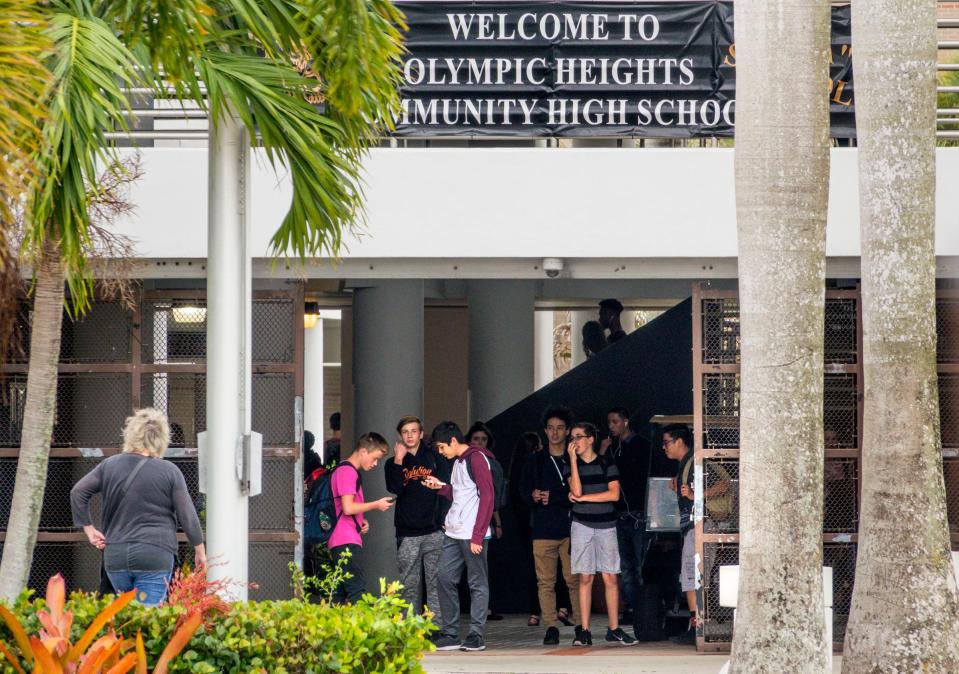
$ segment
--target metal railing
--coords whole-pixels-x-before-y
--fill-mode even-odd
[[[139,104],[147,104],[152,107],[135,107],[124,115],[130,119],[130,130],[119,130],[105,134],[108,139],[123,144],[139,141],[175,143],[205,141],[210,137],[206,125],[208,119],[207,112],[190,101],[179,107],[177,99],[154,99],[155,90],[147,88],[126,88],[124,93],[139,99]],[[561,147],[566,144],[555,138],[542,139],[531,136],[465,136],[398,137],[384,136],[382,145],[394,147],[420,147],[441,144],[486,145],[507,143],[516,144],[528,143],[545,147]],[[689,139],[660,138],[655,136],[638,137],[626,136],[592,136],[589,141],[615,142],[618,146],[642,146],[645,140],[668,141],[686,146],[713,147],[720,145],[718,137],[709,137]],[[937,108],[937,138],[941,140],[959,140],[959,108]],[[943,39],[938,41],[939,52],[959,51],[959,39]],[[938,18],[938,29],[959,29],[959,18]],[[955,62],[941,62],[936,65],[939,72],[959,72],[959,55]],[[955,85],[937,85],[937,94],[959,94],[959,76]],[[167,103],[169,107],[153,107],[160,101]],[[173,95],[177,91],[169,86],[167,93]]]

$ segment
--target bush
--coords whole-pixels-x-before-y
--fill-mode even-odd
[[[316,674],[323,672],[421,672],[420,653],[431,648],[426,636],[433,626],[427,617],[415,615],[397,595],[395,585],[378,597],[367,596],[356,606],[331,606],[327,603],[313,604],[296,600],[234,603],[225,615],[200,628],[179,657],[170,664],[169,672],[219,673],[291,673]],[[128,637],[141,630],[149,661],[154,663],[173,635],[178,620],[185,611],[181,606],[145,607],[133,602],[117,615],[114,626],[118,633]],[[82,631],[109,602],[109,598],[75,592],[67,603],[67,609],[74,612],[73,639],[78,638]],[[25,594],[13,609],[29,634],[36,634],[41,626],[36,614],[46,605],[42,599],[30,600]],[[0,627],[0,638],[14,650],[6,627]],[[2,671],[11,674],[15,671],[5,663]]]

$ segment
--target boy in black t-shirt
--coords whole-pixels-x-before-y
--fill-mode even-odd
[[[579,599],[582,616],[581,625],[576,627],[573,646],[591,646],[592,642],[589,624],[593,577],[597,573],[602,573],[604,582],[609,624],[606,634],[606,641],[635,646],[636,640],[626,634],[618,625],[618,608],[619,598],[618,577],[620,565],[616,527],[617,514],[616,503],[620,497],[619,474],[615,463],[595,453],[596,428],[588,423],[573,424],[568,451],[570,456],[569,499],[572,503],[571,545],[572,573],[580,575]]]

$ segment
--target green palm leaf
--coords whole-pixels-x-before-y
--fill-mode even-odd
[[[317,113],[316,109],[305,101],[304,94],[316,83],[299,75],[292,67],[277,64],[258,56],[214,51],[206,53],[198,64],[200,75],[207,88],[212,120],[214,124],[230,110],[235,110],[252,135],[258,133],[271,165],[288,169],[293,183],[293,199],[290,209],[271,242],[275,253],[291,252],[299,256],[337,253],[342,241],[342,230],[351,228],[359,206],[361,193],[358,182],[358,165],[342,154],[341,149],[347,137],[343,129],[331,119]]]
[[[51,76],[43,64],[44,53],[49,47],[49,42],[43,31],[44,17],[36,3],[23,0],[0,0],[0,109],[4,110],[0,118],[0,211],[0,226],[8,224],[11,216],[9,202],[17,199],[25,192],[34,168],[31,159],[42,143],[41,125],[45,117],[45,110],[41,104]],[[4,230],[0,230],[0,268],[6,251]]]
[[[177,97],[202,101],[202,94],[195,73],[195,61],[217,29],[214,8],[204,0],[99,0],[93,12],[112,27],[120,40],[136,54],[141,62],[150,65],[149,79],[158,88],[157,95],[163,98],[165,85],[174,86]]]
[[[210,110],[213,123],[228,109],[235,109],[257,142],[262,144],[272,165],[289,170],[294,190],[293,202],[272,240],[273,252],[300,255],[337,255],[344,237],[361,214],[360,161],[382,129],[391,127],[398,107],[403,16],[386,0],[98,0],[97,11],[151,68],[149,75],[158,95],[171,83],[178,99],[191,99]],[[300,77],[291,65],[294,58],[308,53],[319,81]],[[319,86],[326,101],[322,109],[309,104],[303,98]]]
[[[139,78],[136,58],[118,39],[106,23],[92,15],[89,6],[79,1],[54,5],[56,11],[50,18],[47,34],[54,47],[48,64],[53,74],[53,85],[48,100],[49,119],[44,130],[45,147],[36,157],[39,179],[31,194],[25,243],[28,253],[37,255],[46,239],[58,241],[74,308],[82,310],[88,302],[90,281],[85,257],[89,242],[88,196],[91,189],[96,191],[97,161],[109,163],[113,156],[104,134],[117,127],[126,128],[122,112],[129,107],[122,87],[134,84]]]

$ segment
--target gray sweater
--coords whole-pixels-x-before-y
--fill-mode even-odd
[[[92,524],[89,501],[97,493],[102,493],[104,519],[102,529],[106,539],[106,569],[153,570],[144,568],[132,569],[130,565],[163,568],[177,551],[176,533],[178,521],[192,546],[203,544],[203,532],[181,471],[170,462],[137,454],[124,453],[107,458],[78,482],[70,492],[74,526],[82,527]],[[125,481],[140,461],[148,461],[134,478],[123,498],[119,502]]]

